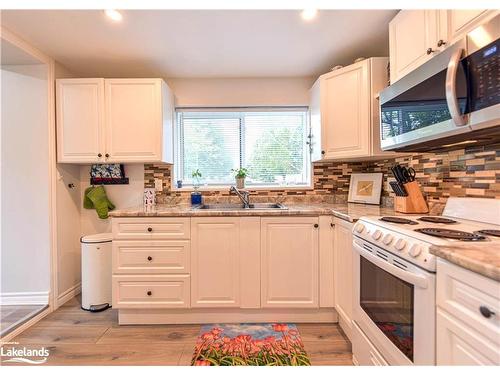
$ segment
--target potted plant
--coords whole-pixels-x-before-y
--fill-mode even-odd
[[[240,168],[238,169],[232,169],[232,171],[235,175],[236,183],[236,187],[239,189],[243,189],[245,186],[245,179],[248,175],[248,170],[245,168]]]
[[[191,204],[194,205],[198,205],[202,203],[202,196],[200,192],[198,190],[200,186],[200,181],[202,177],[202,173],[197,169],[193,171],[191,175],[193,180],[193,187],[194,191],[191,194]]]

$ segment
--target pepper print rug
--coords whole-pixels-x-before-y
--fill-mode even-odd
[[[310,360],[304,348],[299,332],[294,324],[210,324],[202,326],[195,348],[192,360],[192,366],[310,366]]]

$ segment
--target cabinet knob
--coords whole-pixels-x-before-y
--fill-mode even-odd
[[[333,229],[334,225],[333,222],[332,224],[331,222],[330,225]]]
[[[99,158],[103,156],[101,155],[103,154],[99,153],[97,155]]]
[[[109,158],[110,155],[107,153],[105,155],[106,158]]]
[[[429,47],[426,52],[428,56],[429,55],[432,54],[434,52],[436,52],[431,48]]]
[[[148,261],[152,261],[153,258],[150,256],[148,256],[147,259]]]
[[[440,47],[447,44],[446,43],[444,40],[440,39],[437,43],[437,46]]]
[[[314,228],[318,228],[320,226],[318,224],[314,224]]]
[[[325,153],[324,149],[323,151],[322,149],[321,154],[324,155]]]
[[[495,312],[491,311],[488,307],[484,306],[480,306],[479,310],[480,312],[485,318],[489,318],[493,315],[495,315]]]
[[[147,295],[150,296],[152,295],[152,292],[151,291],[147,291]]]
[[[152,232],[154,230],[150,227],[148,227],[147,230],[148,232]]]

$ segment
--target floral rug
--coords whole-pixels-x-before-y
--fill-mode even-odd
[[[192,366],[310,366],[310,361],[304,347],[297,328],[294,324],[210,324],[202,326],[195,348],[192,360]]]

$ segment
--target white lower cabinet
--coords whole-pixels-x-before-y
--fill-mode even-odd
[[[437,365],[500,365],[500,283],[440,259],[437,263],[437,286],[436,290],[437,308],[436,330],[437,342]]]
[[[113,218],[113,307],[119,309],[119,324],[231,322],[259,322],[274,321],[332,322],[336,321],[335,305],[333,244],[334,240],[334,224],[331,216],[308,217],[294,216],[259,217],[255,216],[235,217],[213,216],[209,217],[152,217]]]
[[[352,237],[352,223],[339,219],[335,219],[335,226],[334,253],[334,275],[335,297],[335,307],[339,316],[339,323],[346,334],[350,339],[352,336],[353,296],[353,270]]]
[[[115,308],[125,308],[129,309],[146,308],[184,308],[189,307],[189,295],[190,286],[189,275],[114,275],[112,279],[112,289],[113,299],[112,306]]]
[[[191,260],[192,280],[191,307],[223,307],[227,306],[238,307],[240,303],[239,259],[240,255],[239,243],[240,227],[240,217],[211,217],[207,218],[191,218],[191,232],[192,256]]]
[[[261,301],[262,307],[303,307],[315,308],[319,307],[319,278],[318,268],[319,248],[318,244],[319,226],[318,217],[283,218],[279,217],[266,217],[261,219]]]

